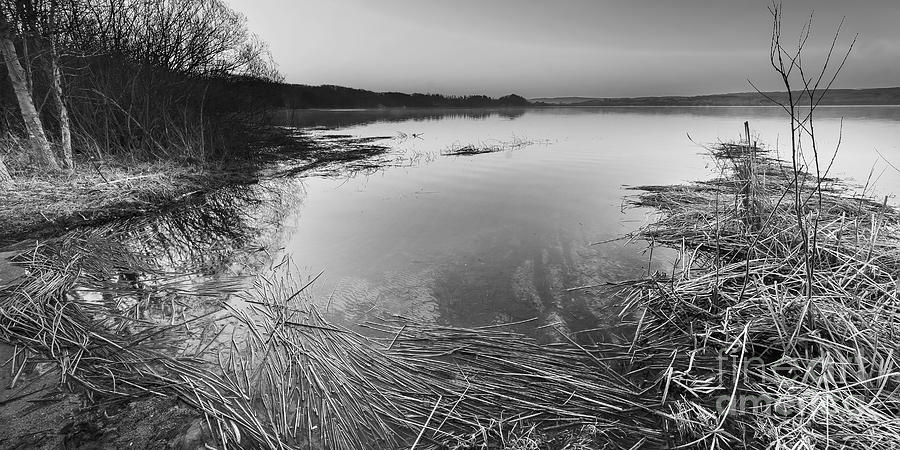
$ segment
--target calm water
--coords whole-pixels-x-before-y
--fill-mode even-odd
[[[285,124],[315,128],[312,133],[391,137],[379,142],[390,147],[392,164],[372,173],[343,176],[308,176],[273,187],[294,199],[282,204],[260,245],[275,262],[286,257],[306,279],[324,271],[310,291],[331,319],[354,323],[382,314],[398,314],[426,322],[470,326],[539,318],[526,327],[551,325],[572,331],[601,327],[615,312],[615,296],[597,289],[570,290],[577,287],[638,277],[647,273],[649,256],[644,242],[592,244],[630,233],[652,218],[647,211],[623,208],[623,197],[632,194],[626,186],[680,183],[712,176],[711,163],[700,144],[739,138],[745,119],[762,141],[773,145],[789,136],[782,112],[772,108],[562,108],[558,109],[494,112],[382,111],[309,112],[284,115]],[[900,167],[900,108],[840,108],[822,108],[816,125],[824,148],[834,148],[843,119],[843,138],[833,174],[865,182],[871,171],[881,194],[900,192],[900,173],[887,163]],[[498,153],[469,156],[445,156],[441,153],[452,146],[512,144],[531,143]],[[651,270],[665,269],[667,256],[658,252]],[[534,331],[552,338],[552,327]]]

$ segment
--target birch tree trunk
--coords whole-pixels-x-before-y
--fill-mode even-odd
[[[4,160],[2,156],[0,156],[0,191],[6,190],[13,186],[14,183],[10,174],[5,164]]]
[[[25,72],[20,62],[13,41],[7,36],[0,36],[0,50],[5,60],[10,80],[17,98],[36,162],[41,169],[52,171],[58,171],[59,167],[46,136],[40,118],[33,101],[31,93],[27,86],[27,80]]]
[[[58,112],[60,131],[60,143],[62,152],[63,164],[68,171],[74,171],[74,163],[72,157],[72,150],[70,126],[69,118],[62,86],[62,77],[58,62],[58,57],[55,44],[51,44],[51,49],[49,67],[51,83],[52,83],[51,90],[56,104],[58,108]]]

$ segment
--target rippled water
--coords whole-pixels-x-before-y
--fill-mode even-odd
[[[289,261],[294,273],[307,280],[322,272],[309,292],[329,319],[351,324],[386,314],[398,314],[421,321],[459,326],[475,326],[537,318],[519,329],[548,338],[559,338],[556,329],[574,331],[599,328],[614,320],[617,298],[607,289],[577,288],[644,276],[650,270],[665,270],[672,257],[657,249],[651,264],[646,243],[621,241],[596,243],[624,236],[652,219],[650,211],[625,208],[624,197],[634,194],[626,186],[680,183],[714,176],[714,169],[701,144],[739,138],[747,119],[759,139],[784,151],[788,127],[782,112],[774,108],[562,108],[519,111],[314,111],[285,113],[284,122],[320,135],[383,136],[378,143],[390,147],[389,164],[378,170],[344,176],[306,175],[290,180],[264,184],[266,208],[258,203],[234,203],[234,209],[256,216],[265,215],[266,228],[241,232],[243,247],[253,247],[254,263],[239,271],[254,276],[269,262]],[[829,160],[842,128],[843,138],[832,175],[855,178],[861,184],[877,179],[876,192],[887,194],[900,190],[900,151],[900,108],[822,108],[816,122],[822,161]],[[510,146],[510,150],[469,156],[445,156],[446,150],[466,146]],[[225,259],[211,273],[230,266]]]
[[[626,234],[649,220],[648,212],[623,208],[623,197],[631,194],[626,186],[681,183],[714,175],[702,144],[739,138],[746,119],[762,142],[785,149],[789,133],[783,113],[775,108],[564,108],[556,109],[496,112],[388,111],[301,112],[285,115],[286,124],[320,128],[315,133],[338,133],[356,136],[384,136],[397,164],[372,173],[345,177],[308,177],[303,180],[302,204],[287,213],[280,247],[307,276],[325,270],[312,292],[324,302],[331,318],[357,322],[371,315],[392,313],[436,323],[471,326],[539,317],[538,326],[552,324],[572,330],[601,327],[616,299],[596,289],[570,290],[577,287],[637,277],[647,273],[649,256],[644,243],[615,242],[591,245]],[[874,164],[878,192],[888,194],[900,188],[900,161],[900,108],[822,108],[816,122],[823,162],[829,160],[842,127],[843,139],[832,173],[865,183]],[[469,145],[510,145],[531,143],[496,153],[467,156],[443,156],[447,149]],[[657,257],[652,270],[665,267],[666,257]]]

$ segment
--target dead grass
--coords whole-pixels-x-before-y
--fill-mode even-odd
[[[145,213],[162,205],[171,203],[206,187],[207,175],[197,168],[168,163],[146,164],[131,167],[106,165],[98,169],[89,167],[89,163],[82,163],[74,174],[51,176],[17,175],[15,185],[0,197],[0,242],[10,242],[26,237],[37,237],[62,231],[78,225],[97,223],[124,215]]]
[[[223,301],[234,293],[222,282],[203,295],[190,282],[188,265],[172,271],[162,256],[180,252],[147,243],[160,240],[153,233],[172,231],[160,226],[135,224],[128,234],[112,226],[74,232],[61,239],[44,242],[20,254],[15,261],[27,269],[28,275],[0,293],[0,340],[29,349],[29,358],[49,361],[58,366],[61,380],[103,402],[130,400],[153,395],[179,399],[205,415],[205,428],[221,448],[409,448],[533,448],[541,442],[572,443],[571,448],[586,448],[591,438],[625,448],[641,442],[664,446],[668,436],[656,426],[661,419],[654,399],[640,395],[642,380],[622,376],[620,366],[644,363],[620,346],[579,345],[574,342],[545,345],[500,326],[471,329],[425,327],[398,317],[366,324],[373,335],[364,335],[324,322],[304,294],[308,282],[295,282],[286,263],[282,272],[266,272],[240,300]],[[192,245],[190,237],[166,236],[170,239]],[[172,228],[199,234],[190,224]]]
[[[897,275],[900,271],[900,213],[883,202],[857,194],[846,186],[802,172],[795,174],[787,164],[753,153],[735,151],[737,146],[721,146],[715,154],[725,170],[721,179],[684,186],[652,187],[634,199],[634,204],[661,209],[663,218],[637,233],[645,240],[676,249],[680,255],[675,271],[629,289],[631,311],[639,318],[635,346],[653,349],[667,348],[672,362],[659,380],[663,403],[671,415],[670,427],[684,442],[696,447],[803,448],[897,448],[900,444],[900,307]],[[792,197],[799,184],[803,228],[810,231],[806,239],[800,230]]]
[[[0,196],[0,246],[26,238],[43,238],[60,234],[78,226],[101,224],[117,218],[144,214],[178,202],[190,195],[234,183],[245,183],[257,180],[254,175],[258,165],[256,159],[243,162],[230,161],[208,162],[190,159],[136,159],[132,157],[108,155],[101,159],[88,155],[100,152],[84,152],[76,157],[76,169],[72,172],[46,173],[36,170],[30,160],[28,148],[23,139],[7,133],[0,138],[0,150],[14,180],[13,186],[4,190]]]
[[[442,151],[440,155],[447,156],[469,156],[490,153],[519,150],[530,146],[539,144],[544,142],[515,137],[510,140],[494,140],[463,145],[458,143],[452,145]]]
[[[358,138],[327,135],[320,138],[292,129],[272,129],[262,137],[257,149],[244,158],[215,162],[167,160],[140,161],[109,157],[101,160],[83,158],[77,161],[75,173],[38,174],[31,169],[20,140],[9,136],[0,139],[0,147],[8,152],[7,162],[16,184],[0,196],[0,247],[27,238],[43,238],[58,235],[80,226],[97,225],[116,219],[146,214],[178,203],[192,196],[229,186],[257,183],[261,178],[288,177],[314,172],[327,175],[350,171],[374,170],[386,161],[376,158],[387,152],[388,147],[371,143],[382,138]]]

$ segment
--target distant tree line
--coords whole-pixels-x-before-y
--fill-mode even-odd
[[[20,136],[27,142],[34,167],[51,171],[74,168],[73,152],[99,157],[120,154],[154,157],[209,157],[211,152],[225,151],[242,113],[240,105],[227,95],[232,80],[252,78],[270,81],[281,81],[265,44],[247,29],[245,18],[221,0],[0,0],[0,47],[5,63],[0,71],[4,82],[0,84],[0,129],[4,136]],[[0,183],[9,181],[8,170],[0,161]]]
[[[529,101],[519,95],[511,95],[495,98],[482,95],[460,96],[450,96],[434,94],[410,94],[394,92],[378,92],[331,85],[315,86],[276,83],[256,78],[246,78],[239,81],[234,79],[231,87],[234,92],[253,97],[257,103],[274,108],[293,108],[297,109],[312,108],[393,108],[399,107],[422,108],[428,107],[441,108],[481,108],[526,107],[531,105]]]
[[[392,123],[426,121],[455,118],[481,120],[493,117],[500,117],[510,120],[516,119],[526,114],[526,108],[514,107],[492,108],[466,108],[396,107],[388,109],[367,108],[363,109],[338,109],[320,108],[298,109],[294,108],[288,109],[282,108],[273,110],[267,115],[267,119],[272,125],[303,128],[314,127],[332,128],[361,125],[376,123]]]

